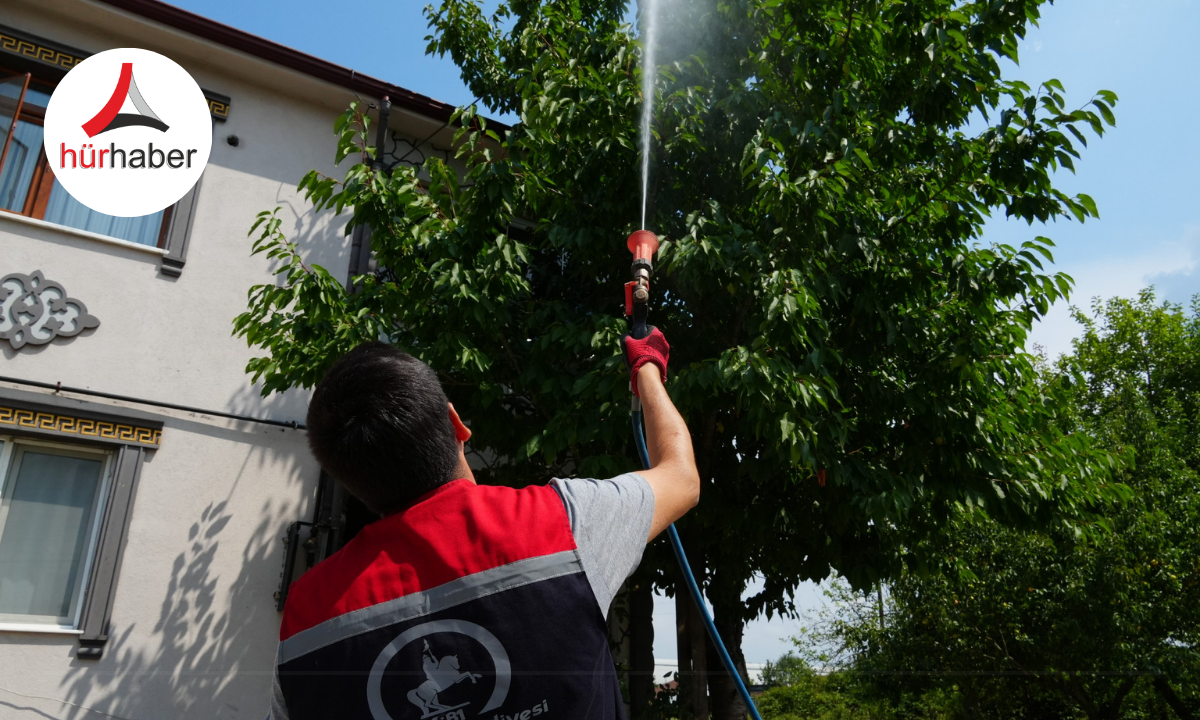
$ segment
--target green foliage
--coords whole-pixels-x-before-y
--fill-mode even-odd
[[[813,671],[803,658],[790,651],[775,661],[768,661],[761,672],[761,684],[767,687],[786,686],[796,685],[813,675]]]
[[[1114,462],[1068,426],[1063,415],[1076,381],[1067,374],[1045,384],[1023,348],[1030,325],[1069,290],[1071,279],[1044,269],[1053,243],[1040,237],[1015,247],[979,243],[983,222],[994,210],[1032,221],[1094,217],[1094,202],[1056,190],[1052,173],[1071,166],[1087,136],[1110,127],[1115,96],[1104,91],[1073,111],[1056,80],[1035,89],[1001,77],[1000,57],[1012,58],[1043,2],[741,0],[674,5],[666,25],[706,37],[659,68],[650,226],[662,235],[652,319],[673,342],[670,393],[691,427],[704,486],[700,506],[681,526],[723,627],[766,612],[789,612],[795,583],[837,571],[862,588],[907,566],[924,571],[956,563],[922,541],[963,515],[987,513],[1010,524],[1071,526],[1118,490],[1107,481]],[[432,51],[450,55],[485,106],[518,114],[518,124],[498,131],[471,107],[461,111],[454,164],[431,158],[419,169],[373,170],[365,117],[357,105],[338,121],[339,157],[363,157],[341,180],[310,173],[299,185],[317,208],[351,212],[346,231],[369,227],[381,274],[362,277],[353,295],[301,258],[270,213],[261,216],[255,250],[281,262],[279,283],[254,288],[236,331],[264,353],[247,368],[267,393],[314,383],[337,356],[363,340],[385,337],[433,366],[474,432],[473,447],[496,461],[479,475],[483,482],[522,485],[560,474],[610,475],[636,467],[629,438],[627,378],[618,352],[627,237],[640,213],[636,124],[642,104],[638,49],[621,0],[509,1],[489,18],[470,0],[446,0],[429,11]],[[767,577],[764,591],[744,604],[740,595],[753,573]],[[646,565],[665,569],[668,553],[652,547]]]
[[[1149,707],[1175,705],[1181,718],[1200,709],[1200,509],[1200,474],[1197,381],[1200,377],[1200,320],[1168,302],[1157,306],[1150,290],[1133,300],[1096,301],[1091,317],[1074,311],[1084,330],[1073,355],[1059,360],[1060,372],[1081,372],[1086,381],[1077,386],[1075,422],[1113,450],[1131,453],[1136,461],[1120,477],[1133,492],[1126,503],[1108,509],[1104,531],[1080,542],[1074,535],[1055,530],[1021,531],[986,522],[967,524],[935,544],[938,550],[957,557],[975,572],[965,579],[908,575],[893,583],[886,626],[849,614],[827,634],[848,650],[854,668],[902,673],[884,684],[908,689],[926,684],[962,683],[970,704],[1002,717],[1032,713],[1036,717],[1057,704],[1059,712],[1097,718],[1134,716]]]
[[[790,667],[795,669],[786,676],[787,682],[769,687],[756,703],[764,720],[945,720],[956,716],[960,699],[953,690],[934,689],[920,694],[903,694],[893,700],[878,693],[867,679],[852,673],[833,673],[821,676],[806,668],[802,670],[797,664],[804,665],[798,656],[789,653],[770,665],[777,668]]]

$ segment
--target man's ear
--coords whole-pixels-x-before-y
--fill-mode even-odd
[[[448,403],[449,417],[454,428],[456,437],[458,441],[464,443],[468,441],[472,434],[470,429],[466,427],[457,413],[452,403]]]

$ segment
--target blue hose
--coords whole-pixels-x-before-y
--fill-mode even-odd
[[[763,720],[760,715],[742,678],[738,672],[716,628],[691,569],[675,526],[671,524],[667,529],[671,545],[690,593],[703,619],[707,632],[718,652],[724,666],[733,680],[753,720]],[[650,469],[651,465],[648,455],[645,438],[642,412],[636,409],[632,414],[632,422],[635,444],[642,464],[645,469]]]

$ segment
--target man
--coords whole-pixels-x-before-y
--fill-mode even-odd
[[[292,585],[283,617],[272,715],[276,720],[337,719],[528,720],[609,720],[623,717],[621,695],[608,646],[605,617],[616,591],[640,561],[645,544],[697,503],[700,487],[688,429],[664,390],[670,346],[656,328],[646,340],[623,340],[635,392],[641,396],[652,469],[607,480],[563,479],[521,489],[476,485],[463,448],[471,434],[445,396],[431,368],[382,342],[364,344],[337,361],[314,391],[307,418],[310,447],[323,469],[382,517]]]

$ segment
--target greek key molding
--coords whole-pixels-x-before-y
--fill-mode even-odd
[[[73,416],[56,412],[12,407],[0,401],[0,429],[7,427],[117,442],[155,448],[159,447],[161,442],[161,429],[118,422]]]
[[[0,50],[15,54],[24,56],[37,61],[69,70],[82,60],[84,56],[75,54],[44,44],[40,41],[20,36],[8,28],[0,27]]]
[[[27,345],[42,345],[58,337],[72,337],[87,329],[99,327],[99,319],[89,314],[83,302],[69,296],[61,284],[46,279],[40,270],[36,270],[30,275],[11,273],[0,279],[0,340],[7,340],[14,350]]]
[[[230,101],[228,98],[220,99],[205,91],[205,95],[211,115],[217,120],[224,121],[228,118],[230,107]]]
[[[64,46],[4,25],[0,25],[0,53],[7,53],[19,56],[66,71],[88,57],[89,53]],[[229,115],[232,100],[228,97],[211,91],[203,90],[211,115],[215,120],[225,122]]]

